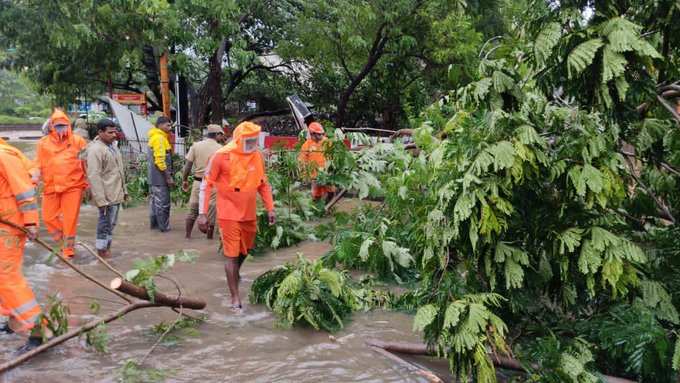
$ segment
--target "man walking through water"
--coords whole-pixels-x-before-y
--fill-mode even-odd
[[[185,158],[186,162],[183,171],[183,178],[182,189],[189,192],[189,177],[193,169],[193,178],[189,203],[190,210],[186,218],[185,235],[187,239],[191,238],[192,229],[199,213],[199,197],[200,185],[207,165],[209,160],[214,154],[218,150],[222,148],[224,141],[224,134],[222,129],[219,125],[213,124],[209,124],[207,128],[206,138],[192,145]],[[209,221],[207,235],[208,239],[213,239],[214,227],[216,218],[215,211],[215,193],[214,190],[210,198]]]
[[[99,211],[99,217],[97,225],[95,246],[99,255],[103,257],[109,257],[113,231],[117,221],[120,206],[124,201],[126,193],[123,161],[120,151],[115,147],[114,142],[117,137],[117,128],[114,122],[108,119],[101,119],[97,124],[98,135],[89,145],[87,149],[87,172],[93,202]]]
[[[83,138],[72,133],[70,121],[63,111],[55,110],[50,119],[48,134],[39,140],[36,150],[37,156],[36,161],[43,184],[42,205],[43,220],[54,240],[61,244],[64,257],[73,257],[79,215],[83,191],[87,186],[83,163],[79,157],[86,144]]]
[[[162,232],[166,232],[170,230],[169,219],[171,203],[170,198],[170,188],[174,186],[174,182],[172,172],[172,167],[171,146],[168,137],[171,127],[171,123],[170,119],[164,116],[159,116],[156,122],[156,126],[149,130],[148,135],[148,152],[147,156],[148,166],[148,179],[150,186],[150,227],[152,230],[157,229]]]
[[[239,311],[242,307],[239,291],[240,269],[249,251],[254,245],[257,228],[256,205],[256,195],[259,193],[268,212],[269,224],[273,225],[276,221],[272,191],[266,177],[263,158],[257,147],[261,127],[251,122],[243,122],[234,129],[232,141],[216,152],[209,163],[201,184],[199,199],[200,213],[198,220],[199,227],[203,230],[209,225],[207,216],[210,198],[213,188],[217,188],[217,218],[221,234],[224,255],[226,258],[225,271],[230,292],[232,310]]]

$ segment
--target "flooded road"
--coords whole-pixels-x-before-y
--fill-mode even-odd
[[[160,346],[147,361],[145,365],[170,371],[167,382],[354,382],[419,382],[424,380],[369,349],[364,343],[365,338],[378,338],[383,340],[420,341],[419,336],[411,331],[411,317],[405,314],[380,311],[354,314],[344,330],[334,335],[334,340],[326,333],[296,328],[287,330],[276,327],[274,315],[263,306],[246,304],[240,316],[229,311],[229,300],[224,274],[222,256],[217,254],[217,242],[204,239],[196,229],[192,240],[183,239],[184,210],[172,207],[172,232],[166,233],[152,232],[148,229],[147,209],[144,205],[122,211],[114,239],[112,264],[124,272],[130,268],[134,259],[176,252],[183,249],[196,251],[201,255],[195,264],[176,264],[171,273],[182,285],[187,295],[206,299],[208,320],[198,327],[199,335],[186,337],[173,346]],[[0,382],[119,382],[119,370],[127,359],[141,359],[158,337],[149,333],[150,328],[161,321],[172,322],[178,315],[167,308],[152,308],[134,312],[107,325],[109,336],[108,353],[99,355],[85,345],[85,337],[74,339],[43,354],[0,377]],[[93,319],[88,306],[95,297],[101,305],[99,316],[119,308],[118,298],[85,280],[55,260],[49,265],[47,252],[29,243],[24,270],[41,303],[45,303],[48,295],[59,293],[70,307],[72,327]],[[306,242],[296,247],[284,249],[248,259],[242,269],[244,279],[241,294],[246,297],[253,279],[270,268],[294,259],[298,251],[310,257],[319,257],[329,248],[327,243]],[[83,205],[77,240],[93,245],[96,222],[96,208]],[[106,283],[115,277],[83,249],[77,248],[76,263]],[[16,335],[1,335],[0,356],[3,361],[11,359],[11,352],[24,342]],[[159,290],[175,295],[175,288],[159,279]],[[48,238],[43,227],[42,238]]]

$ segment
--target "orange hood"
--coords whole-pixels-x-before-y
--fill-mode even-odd
[[[264,165],[262,158],[258,150],[247,153],[243,152],[243,142],[246,138],[257,137],[262,129],[259,125],[249,122],[243,122],[234,129],[232,141],[216,152],[219,153],[228,153],[230,158],[230,179],[227,185],[231,188],[237,188],[243,190],[255,190],[265,180]]]
[[[246,138],[255,137],[259,136],[261,130],[260,126],[251,122],[243,122],[236,127],[233,132],[232,140],[219,151],[222,152],[226,152],[235,153],[243,155],[250,155],[255,153],[257,151],[250,153],[244,153],[242,149],[243,147],[243,140]]]
[[[62,111],[56,108],[51,116],[49,121],[49,133],[54,139],[58,138],[57,133],[53,126],[60,125],[66,125],[67,127],[66,133],[66,137],[70,137],[72,133],[72,129],[71,122],[67,115]]]

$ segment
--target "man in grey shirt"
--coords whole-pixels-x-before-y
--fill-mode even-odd
[[[86,147],[87,163],[87,174],[93,203],[99,210],[99,217],[97,228],[95,245],[99,255],[103,257],[109,257],[112,240],[113,231],[116,224],[121,203],[125,201],[126,191],[124,180],[124,167],[121,153],[114,144],[117,137],[117,128],[114,122],[108,119],[102,119],[97,124],[97,137]]]

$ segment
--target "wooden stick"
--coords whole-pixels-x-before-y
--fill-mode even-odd
[[[77,244],[84,248],[89,252],[97,259],[106,267],[115,274],[121,278],[125,278],[123,274],[112,266],[103,258],[96,253],[91,247],[84,243],[79,241]]]
[[[325,212],[328,212],[343,196],[347,191],[346,189],[341,189],[329,202],[324,208]]]
[[[158,304],[149,302],[135,302],[127,305],[103,318],[94,320],[89,322],[83,326],[79,327],[57,337],[53,338],[36,348],[28,352],[23,354],[12,360],[0,365],[0,374],[21,364],[39,354],[72,338],[76,337],[83,333],[91,330],[101,324],[110,322],[130,312],[143,308],[159,306]]]
[[[206,308],[206,302],[202,300],[192,298],[167,296],[167,295],[160,293],[156,293],[154,301],[157,305],[177,308],[181,307],[196,310],[200,310]],[[115,278],[110,283],[110,288],[124,293],[140,299],[150,301],[150,297],[146,289],[128,282],[121,278]]]
[[[417,366],[384,349],[383,348],[371,346],[372,350],[381,354],[391,360],[397,363],[406,369],[410,372],[423,377],[428,381],[434,383],[443,383],[443,380],[431,371]]]
[[[128,302],[128,303],[132,303],[131,299],[117,291],[110,288],[87,273],[83,271],[66,258],[60,252],[56,251],[50,246],[39,238],[32,239],[32,241],[40,245],[50,252],[58,257],[58,258],[72,269],[85,278],[124,300]],[[23,227],[17,225],[13,223],[0,218],[0,223],[7,225],[28,234],[30,233]]]
[[[435,356],[433,352],[427,348],[426,344],[418,343],[394,342],[386,342],[375,339],[369,339],[365,341],[368,346],[385,350],[387,352],[395,352],[413,355],[426,355]],[[496,367],[523,372],[528,372],[521,363],[521,362],[513,358],[501,356],[493,354],[488,354]],[[638,383],[634,381],[622,378],[605,375],[602,376],[606,383]],[[532,364],[532,369],[538,369],[541,367],[537,364]]]

